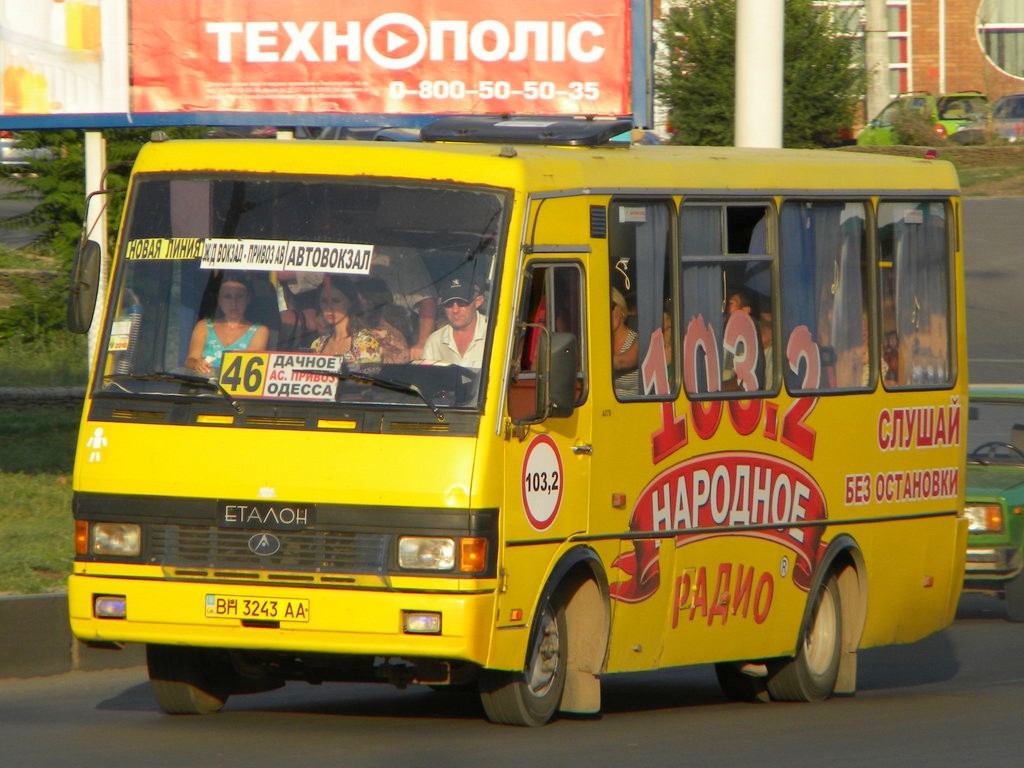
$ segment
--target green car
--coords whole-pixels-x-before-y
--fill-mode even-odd
[[[892,101],[872,120],[863,129],[857,139],[857,144],[863,146],[895,145],[900,143],[896,128],[900,116],[910,111],[918,112],[931,122],[933,131],[938,139],[947,139],[965,127],[976,125],[987,118],[988,102],[985,95],[976,90],[935,96],[929,93],[914,93],[902,94]]]
[[[968,454],[965,494],[965,511],[969,524],[964,590],[995,594],[1004,597],[1008,620],[1017,622],[1024,621],[1024,386],[1002,385],[971,385],[967,448]]]

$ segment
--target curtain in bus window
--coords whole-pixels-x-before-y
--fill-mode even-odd
[[[821,374],[818,381],[807,381],[807,370],[794,371],[787,365],[787,383],[793,390],[863,386],[866,357],[864,327],[865,293],[862,211],[859,205],[845,206],[841,203],[789,203],[784,206],[782,216],[783,255],[782,266],[785,301],[783,311],[785,335],[788,340],[796,328],[805,327],[818,351]]]
[[[837,387],[850,388],[868,386],[870,379],[870,367],[867,351],[866,283],[865,274],[866,265],[863,232],[864,220],[862,207],[858,204],[848,204],[841,209],[837,232],[838,238],[835,267],[835,281],[832,289],[834,300],[831,336],[836,353],[835,374]]]
[[[905,207],[895,222],[895,305],[901,365],[900,383],[916,386],[947,382],[949,374],[948,349],[948,262],[946,250],[947,242],[944,213],[940,203],[923,203]]]
[[[815,203],[809,209],[811,227],[813,234],[813,255],[815,282],[816,325],[811,329],[819,349],[821,368],[820,387],[830,389],[836,387],[836,375],[837,347],[834,332],[837,325],[844,325],[844,319],[836,311],[836,290],[839,279],[838,271],[839,247],[839,216],[841,209],[840,205]]]
[[[747,265],[743,283],[747,290],[751,292],[756,303],[762,303],[768,301],[772,295],[771,278],[771,262],[766,260],[753,260]],[[753,256],[766,256],[767,242],[767,226],[766,221],[763,217],[754,226],[751,232],[751,239],[746,252]]]
[[[636,252],[636,303],[638,340],[640,344],[639,358],[641,362],[646,358],[653,333],[662,327],[663,317],[668,221],[668,212],[665,206],[660,204],[647,205],[647,214],[644,221],[636,227],[635,236]],[[649,392],[653,383],[645,380],[642,392]]]
[[[723,329],[724,289],[722,267],[718,264],[708,262],[713,258],[718,258],[723,253],[721,211],[720,206],[683,206],[681,229],[683,266],[682,271],[683,289],[682,293],[683,323],[680,333],[688,335],[690,323],[699,317],[714,335],[716,347],[721,344]],[[707,360],[702,357],[695,361],[696,369],[696,388],[687,387],[689,391],[708,391],[706,383],[710,381]],[[717,392],[719,373],[717,369],[714,374],[715,389]],[[714,361],[714,368],[718,368],[718,361]],[[695,257],[702,257],[701,262]]]
[[[929,214],[926,222],[927,256],[930,266],[928,279],[927,304],[929,311],[930,341],[935,372],[933,382],[937,384],[951,382],[951,367],[949,356],[950,285],[949,281],[948,237],[944,205],[933,203],[929,205]]]
[[[783,206],[781,221],[782,247],[782,262],[781,267],[784,298],[782,310],[784,340],[788,343],[795,328],[804,327],[812,336],[817,325],[817,266],[814,258],[816,230],[811,205],[790,203]],[[788,362],[784,362],[785,379],[790,389],[818,388],[819,382],[806,382],[806,370],[793,371]]]

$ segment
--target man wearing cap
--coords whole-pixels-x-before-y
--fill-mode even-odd
[[[458,271],[443,283],[439,297],[448,319],[449,324],[431,334],[424,345],[423,359],[457,364],[466,367],[479,369],[482,365],[487,323],[487,316],[478,312],[484,300],[469,271]]]

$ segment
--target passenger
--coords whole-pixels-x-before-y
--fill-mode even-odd
[[[435,329],[437,320],[437,295],[433,282],[420,257],[414,250],[378,248],[373,258],[370,275],[384,280],[391,291],[395,304],[408,314],[408,319],[398,327],[407,335],[412,359],[421,359],[426,340]]]
[[[627,303],[622,293],[617,288],[611,288],[611,320],[612,342],[613,384],[617,396],[639,396],[639,371],[638,367],[639,347],[637,333],[626,324],[629,315]]]
[[[357,296],[362,309],[361,319],[370,333],[380,342],[382,362],[389,364],[408,363],[411,358],[407,338],[394,324],[402,321],[395,315],[401,311],[394,303],[392,293],[383,279],[374,277],[358,278],[356,286]]]
[[[217,307],[214,318],[200,320],[194,328],[184,366],[199,373],[216,377],[225,351],[262,351],[267,349],[269,334],[267,326],[247,320],[246,314],[251,298],[251,292],[248,279],[243,275],[228,273],[223,277],[218,290]]]
[[[274,275],[280,319],[280,348],[285,349],[293,349],[308,348],[313,339],[325,332],[318,310],[319,289],[323,279],[322,272],[279,272]]]
[[[315,339],[310,346],[311,350],[318,353],[339,356],[346,362],[382,362],[381,343],[358,322],[358,317],[353,310],[354,302],[350,287],[342,280],[336,277],[325,276],[320,292],[320,310],[327,329],[325,334]]]
[[[444,283],[440,293],[440,299],[449,323],[431,334],[424,345],[422,359],[432,361],[447,362],[478,369],[482,367],[487,325],[487,317],[479,312],[484,300],[482,293],[474,282],[471,269],[457,271]]]
[[[751,316],[753,312],[753,303],[749,293],[742,289],[731,292],[727,299],[725,325],[735,313],[744,313]],[[735,390],[739,388],[736,380],[735,361],[733,353],[726,352],[723,357],[722,366],[722,376],[723,388],[727,390]]]

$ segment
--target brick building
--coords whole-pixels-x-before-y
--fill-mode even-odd
[[[886,0],[889,43],[890,89],[893,94],[908,91],[929,91],[934,93],[963,90],[977,90],[987,93],[993,99],[1006,94],[1024,90],[1024,3],[1019,0]],[[833,2],[834,6],[853,6],[860,9],[861,34],[863,29],[863,0]]]
[[[935,93],[962,90],[977,90],[987,93],[992,100],[1008,93],[1024,92],[1024,0],[883,0],[886,8],[891,94],[917,90]],[[837,18],[845,19],[850,34],[863,35],[866,15],[865,4],[871,0],[820,0],[821,4],[833,6],[838,11]],[[674,5],[685,5],[686,0],[653,0],[655,18],[659,18]]]

